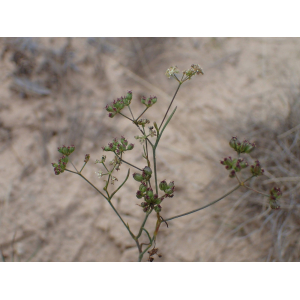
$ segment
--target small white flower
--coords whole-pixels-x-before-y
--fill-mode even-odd
[[[148,137],[144,136],[135,136],[134,138],[138,140],[139,140],[139,141],[142,145],[144,143],[146,138]]]
[[[179,73],[179,71],[177,67],[178,66],[173,66],[168,69],[167,70],[165,74],[169,79],[172,75],[173,77],[175,73]]]
[[[101,169],[100,171],[96,172],[95,173],[99,179],[101,178],[103,173],[102,173]]]
[[[114,185],[114,182],[119,180],[115,177],[113,175],[111,178],[111,184]]]

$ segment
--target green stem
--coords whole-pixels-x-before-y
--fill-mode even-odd
[[[70,169],[65,169],[65,171],[71,172],[72,173],[77,174],[79,173],[69,170]]]
[[[137,239],[141,236],[143,228],[144,227],[149,215],[150,215],[153,210],[152,208],[149,212],[147,212],[143,222],[140,228],[139,232],[136,237]]]
[[[77,168],[75,166],[72,162],[69,157],[68,158],[70,162],[73,166],[77,172],[77,173],[81,173],[79,172],[78,172]]]
[[[145,135],[141,129],[140,129],[139,125],[133,122],[137,127],[143,135],[144,136]],[[153,146],[152,142],[147,138],[149,137],[146,137],[146,139],[152,147],[153,147]]]
[[[242,186],[240,183],[239,185],[238,185],[227,193],[221,197],[210,203],[204,206],[199,208],[186,213],[182,214],[169,218],[168,218],[163,221],[169,221],[174,219],[177,218],[188,215],[201,210],[206,208],[218,202],[226,197]]]
[[[158,196],[158,191],[157,176],[156,161],[156,147],[153,147],[153,159],[154,169],[155,183],[156,193]]]
[[[138,262],[142,262],[141,261],[146,251],[152,246],[153,240],[153,238],[150,243],[150,245],[148,245],[148,247],[141,253],[140,253],[139,257]]]
[[[249,187],[245,185],[242,185],[248,189],[260,194],[266,197],[270,197],[270,195],[266,194],[263,193]]]
[[[120,157],[114,152],[117,157],[123,162],[141,171],[143,171],[143,170],[127,162]]]
[[[118,212],[115,208],[111,201],[110,200],[112,199],[108,200],[109,205],[110,205],[115,212],[126,228],[131,236],[132,236],[132,237],[135,241],[136,239],[134,235],[129,228],[129,226],[127,226],[122,218]]]
[[[128,172],[126,177],[122,184],[111,194],[110,199],[112,199],[112,198],[117,192],[125,183],[128,179],[130,173],[130,169],[128,169]]]
[[[110,200],[96,187],[86,178],[81,174],[79,173],[74,173],[80,176],[81,177],[93,187],[94,187],[94,190],[95,188],[98,192],[99,193],[107,200]]]
[[[85,162],[79,173],[81,173],[87,163],[88,162]]]
[[[140,245],[138,240],[136,238],[135,241],[139,252],[140,254],[142,251],[142,246]]]
[[[146,233],[149,239],[150,245],[152,242],[149,232],[143,227],[142,230],[144,230]]]
[[[109,173],[109,171],[106,166],[104,162],[102,162],[102,164],[105,168],[108,173]]]
[[[167,110],[167,112],[166,112],[164,117],[159,127],[159,129],[160,129],[169,111],[169,109],[170,109],[179,89],[181,87],[182,83],[183,82],[179,82],[179,84],[175,93]]]
[[[128,117],[120,112],[119,113],[119,114],[128,119],[131,121],[134,121]]]
[[[160,133],[156,140],[154,147],[155,148],[156,148],[158,144],[160,139],[161,139],[163,133],[166,127],[171,120],[176,111],[177,107],[177,105],[168,119],[166,123]]]
[[[134,117],[130,107],[130,105],[128,105],[129,110],[131,114],[133,121],[134,119]]]
[[[139,118],[147,111],[149,107],[145,107],[147,108],[141,113],[139,117],[136,117],[138,118],[134,121],[138,121]]]

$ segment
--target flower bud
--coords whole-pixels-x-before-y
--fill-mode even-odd
[[[232,138],[229,143],[230,147],[234,149],[235,150],[236,150],[236,146],[239,141],[237,138],[238,137],[232,137]]]
[[[105,109],[109,112],[114,112],[113,107],[108,105],[106,105]]]
[[[75,147],[76,146],[72,145],[68,147],[69,153],[68,155],[70,155],[73,151],[74,153]]]
[[[249,153],[253,151],[255,147],[255,144],[253,143],[251,143],[246,140],[244,140],[240,147],[240,153]]]
[[[162,200],[158,198],[153,201],[155,204],[159,204],[163,201]]]
[[[149,203],[143,202],[141,203],[141,207],[145,207],[149,205],[147,204]]]
[[[145,183],[141,183],[140,187],[139,185],[139,189],[142,193],[146,192],[147,188],[146,184]]]
[[[145,195],[144,198],[146,202],[150,204],[151,202],[151,200],[149,196],[147,195]]]
[[[245,148],[244,152],[247,153],[251,153],[255,148],[256,147],[255,143],[249,143]]]
[[[152,198],[153,198],[154,194],[152,188],[147,188],[147,192],[146,192],[149,197]]]
[[[89,153],[88,155],[87,153],[85,156],[84,162],[87,163],[89,161],[90,157]]]
[[[173,189],[168,188],[164,191],[166,195],[167,193],[169,195],[173,193]]]
[[[122,135],[120,140],[122,144],[126,147],[128,145],[128,141],[126,140],[124,136],[123,137]]]
[[[162,182],[160,182],[159,186],[160,190],[165,191],[168,187],[167,183],[164,179]]]
[[[125,96],[126,102],[127,104],[128,102],[127,106],[128,105],[131,103],[132,97],[132,91],[128,91],[126,97]]]
[[[139,119],[137,122],[138,125],[145,126],[145,125],[150,123],[150,121],[151,120],[147,119],[143,118],[145,119]]]
[[[151,168],[147,166],[143,169],[143,171],[146,175],[151,176],[152,172]]]
[[[139,190],[138,192],[137,190],[136,197],[139,199],[141,199],[143,196],[142,192]]]
[[[173,181],[169,183],[168,187],[171,189],[174,187],[174,181]]]
[[[132,150],[134,147],[134,143],[133,145],[132,143],[128,145],[126,150]]]
[[[143,181],[144,179],[142,175],[138,173],[134,173],[133,176],[134,179],[139,182]]]
[[[157,98],[155,95],[154,97],[150,97],[149,99],[149,103],[151,107],[153,105],[157,102]]]
[[[255,165],[253,165],[251,166],[250,170],[252,174],[252,175],[256,176],[263,175],[264,171],[263,167],[262,169],[259,162],[258,159],[256,162],[255,160]]]
[[[234,178],[236,173],[235,170],[232,170],[229,175],[230,178]]]
[[[161,209],[160,205],[154,207],[155,212],[159,213],[161,210]]]
[[[270,190],[269,204],[271,208],[272,209],[276,209],[274,210],[280,209],[280,205],[278,205],[277,200],[281,197],[282,193],[280,189],[281,188],[275,187]]]
[[[241,169],[242,167],[242,169],[248,167],[248,163],[243,159],[238,159],[238,161]]]
[[[271,209],[277,210],[280,209],[280,205],[277,204],[276,200],[269,200],[269,202]]]

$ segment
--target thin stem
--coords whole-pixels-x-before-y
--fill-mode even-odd
[[[147,111],[149,107],[145,107],[147,108],[138,116],[140,117],[136,117],[138,118],[134,121],[138,121],[139,118]]]
[[[131,114],[133,121],[134,119],[134,117],[130,107],[130,105],[128,105],[129,110]]]
[[[235,176],[239,183],[240,185],[241,183],[241,182],[239,178],[235,172]]]
[[[138,124],[136,124],[133,120],[133,122],[137,127],[143,135],[144,136],[145,135],[141,129],[140,128]],[[147,136],[146,139],[150,144],[153,148],[153,144],[152,143],[148,138]]]
[[[123,162],[141,171],[143,171],[143,170],[127,162],[120,157],[114,152],[117,157]]]
[[[87,163],[88,162],[85,162],[79,173],[81,173]]]
[[[164,126],[156,140],[154,147],[155,148],[156,148],[158,144],[160,139],[161,139],[163,133],[168,124],[171,120],[177,109],[177,106],[176,106],[172,113],[166,122]]]
[[[92,186],[107,200],[109,204],[113,209],[120,219],[126,228],[129,232],[133,239],[135,239],[135,237],[131,231],[130,232],[129,226],[127,226],[122,218],[115,208],[111,202],[111,198],[112,196],[108,198],[97,188],[87,179],[81,174],[78,173],[78,175],[88,182],[91,186]],[[128,171],[128,174],[125,180],[126,181],[128,179],[129,173]],[[114,193],[113,195],[119,190],[117,189]],[[124,184],[123,182],[122,186]]]
[[[153,147],[153,159],[154,169],[155,183],[156,193],[158,196],[158,191],[157,176],[156,161],[156,147]]]
[[[148,167],[150,167],[150,163],[148,153],[148,137],[146,140],[146,144],[145,142],[146,146],[145,148],[144,145],[143,147],[145,156],[146,156],[147,162]],[[146,135],[144,126],[143,129],[144,135]],[[145,149],[146,147],[146,150],[145,152]]]
[[[153,210],[153,208],[148,212],[147,212],[143,222],[140,228],[139,232],[136,237],[137,239],[141,236],[143,228],[144,227],[149,215],[150,215]]]
[[[77,173],[81,173],[79,172],[78,172],[77,168],[75,166],[72,162],[70,158],[69,159],[69,160],[77,172]]]
[[[108,201],[109,205],[110,205],[117,215],[122,222],[123,224],[126,228],[134,240],[136,240],[135,236],[134,235],[131,231],[128,224],[128,226],[127,226],[122,218],[118,212],[115,208],[111,201],[109,199]]]
[[[182,214],[169,218],[168,218],[163,221],[169,221],[183,216],[188,215],[201,210],[206,208],[214,204],[228,196],[228,195],[232,193],[243,185],[240,184],[238,185],[227,193],[221,197],[210,203],[204,206],[199,208],[186,213]]]
[[[174,78],[180,83],[180,81],[176,75],[177,74],[173,74]]]
[[[146,140],[148,141],[151,146],[152,148],[153,146],[153,145],[151,141],[150,141],[146,135],[146,133],[145,135],[141,129],[140,129],[139,125],[136,124],[136,125],[140,131],[143,135],[144,136],[146,136]]]
[[[138,240],[136,238],[135,240],[139,253],[142,253],[142,244],[140,245]]]
[[[79,173],[69,170],[70,169],[65,169],[65,171],[71,172],[72,173],[77,174]]]
[[[138,262],[142,262],[141,261],[146,251],[152,246],[153,240],[153,238],[149,246],[141,253],[140,253],[139,257]]]
[[[128,169],[128,172],[126,177],[122,184],[114,191],[110,197],[110,200],[117,192],[125,183],[128,179],[130,173],[130,169]]]
[[[128,119],[131,121],[134,121],[128,117],[120,112],[119,113],[119,114]]]
[[[144,230],[146,233],[149,239],[150,245],[152,242],[149,232],[143,227],[142,230]]]
[[[102,163],[108,173],[110,172],[107,168],[105,164],[103,163],[105,162]]]
[[[107,200],[110,200],[96,187],[86,178],[81,174],[79,173],[74,173],[80,176],[81,177],[93,187],[94,187],[94,190],[95,188],[98,192],[99,193]]]
[[[169,111],[169,109],[170,109],[179,89],[181,87],[182,83],[183,82],[179,82],[179,84],[175,93],[167,110],[167,112],[166,112],[164,117],[159,127],[159,129],[160,129]]]
[[[69,170],[65,169],[66,170],[73,173],[78,175],[81,177],[93,187],[107,200],[109,204],[115,212],[126,228],[130,234],[132,238],[136,241],[137,240],[134,235],[131,231],[128,224],[128,226],[127,226],[122,218],[118,212],[113,205],[111,201],[112,196],[121,188],[126,181],[127,180],[129,176],[129,171],[131,170],[128,170],[128,173],[126,178],[119,188],[117,188],[117,189],[109,198],[107,197],[96,187],[86,178],[81,174],[79,172],[77,173],[74,172]],[[140,251],[140,247],[138,243],[137,243],[139,251]]]
[[[260,194],[266,197],[270,197],[270,195],[266,194],[263,193],[256,190],[245,185],[242,185],[248,189]]]
[[[152,147],[153,151],[153,156],[154,170],[155,180],[156,194],[158,194],[157,174],[156,163],[156,149],[158,145],[160,139],[166,127],[171,120],[176,111],[177,107],[177,105],[168,119],[167,121],[156,140],[155,145]]]

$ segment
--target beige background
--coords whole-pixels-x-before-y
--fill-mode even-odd
[[[139,133],[130,122],[122,117],[108,118],[104,106],[129,91],[133,91],[132,109],[136,116],[144,109],[139,101],[141,96],[157,95],[158,102],[144,115],[152,121],[160,122],[177,86],[176,81],[165,76],[166,68],[176,64],[180,70],[188,69],[192,63],[200,63],[206,75],[195,77],[181,87],[175,102],[178,108],[160,143],[157,155],[159,180],[175,181],[176,188],[175,197],[164,201],[162,215],[167,218],[204,205],[217,198],[237,184],[218,161],[229,155],[235,155],[228,145],[229,139],[234,135],[265,145],[260,139],[274,141],[274,137],[267,130],[263,135],[258,132],[267,127],[278,135],[297,125],[297,113],[294,123],[285,129],[281,125],[289,115],[289,97],[298,95],[299,77],[300,38],[37,38],[1,38],[0,43],[1,57],[0,94],[0,246],[5,260],[25,261],[29,259],[33,261],[136,261],[138,253],[135,244],[109,205],[87,183],[77,176],[66,172],[58,176],[54,175],[51,163],[57,161],[59,154],[55,149],[63,144],[76,144],[76,150],[72,156],[74,163],[80,168],[86,152],[92,156],[83,173],[99,188],[104,184],[94,173],[100,169],[92,162],[103,155],[102,149],[111,139],[122,135],[135,144],[134,150],[124,156],[127,160],[143,168],[145,163],[141,156],[141,146],[132,138]],[[169,228],[162,224],[156,244],[162,256],[154,261],[299,261],[299,246],[297,236],[299,225],[297,219],[298,206],[289,207],[291,199],[297,200],[299,195],[297,187],[282,200],[283,209],[279,211],[266,211],[264,198],[244,190],[203,211],[169,222]],[[144,215],[135,196],[138,185],[131,177],[113,202],[133,231],[137,232]],[[259,182],[264,192],[268,194],[268,186],[263,186],[263,180],[273,179],[275,173],[268,169],[268,156],[263,156],[267,174]],[[282,166],[277,177],[298,177],[288,167]],[[123,164],[117,176],[120,183],[127,173],[127,166]],[[155,225],[155,217],[151,215],[146,227],[152,232]],[[280,182],[284,191],[297,185],[300,179],[295,179],[292,187]],[[253,153],[252,159],[261,159],[257,155],[264,152]],[[292,167],[298,164],[283,162]]]

